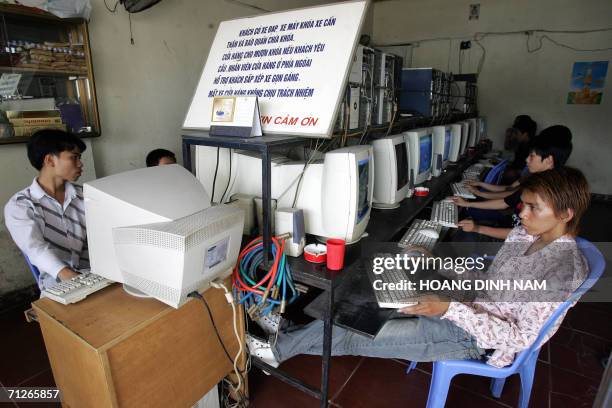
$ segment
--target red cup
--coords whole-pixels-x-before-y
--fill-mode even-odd
[[[341,239],[334,239],[332,238],[327,240],[327,268],[331,270],[341,270],[344,265],[345,245],[346,245],[345,241]]]

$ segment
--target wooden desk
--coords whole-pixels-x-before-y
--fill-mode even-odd
[[[39,299],[32,304],[37,313],[56,384],[61,392],[64,406],[77,407],[190,407],[233,370],[219,343],[207,312],[201,301],[192,300],[179,309],[174,309],[156,300],[136,298],[125,293],[120,285],[114,284],[76,304],[62,305],[48,299]],[[204,293],[223,341],[233,358],[239,349],[232,325],[232,311],[221,290],[211,288]],[[244,336],[243,313],[238,312],[240,335]]]

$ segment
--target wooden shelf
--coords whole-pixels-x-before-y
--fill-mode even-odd
[[[16,73],[32,73],[42,75],[62,75],[88,76],[87,72],[83,72],[66,70],[43,69],[18,67],[4,66],[0,66],[0,71],[5,72],[9,71]]]
[[[17,137],[0,138],[0,145],[13,144],[26,143],[30,140],[30,136],[20,136]],[[101,135],[96,132],[82,132],[75,135],[83,139],[84,138],[98,137]]]

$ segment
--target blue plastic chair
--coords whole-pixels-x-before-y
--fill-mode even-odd
[[[499,368],[491,366],[480,360],[459,360],[437,361],[433,363],[433,370],[428,399],[427,408],[444,408],[451,380],[456,374],[473,374],[492,378],[490,389],[495,399],[500,397],[507,377],[514,374],[520,374],[521,388],[519,398],[519,407],[524,408],[528,407],[538,356],[543,338],[563,313],[586,292],[593,286],[603,273],[605,266],[605,261],[600,251],[590,242],[582,238],[576,238],[577,244],[587,260],[590,272],[587,278],[581,285],[549,318],[544,325],[538,337],[529,348],[517,354],[513,364],[507,367]],[[416,367],[417,362],[411,362],[407,372]]]
[[[504,171],[508,164],[508,160],[503,160],[492,168],[486,175],[484,181],[485,183],[498,185],[502,177]]]
[[[23,254],[24,257],[29,267],[31,272],[35,279],[37,283],[39,282],[40,272],[36,266],[32,264],[27,255]]]

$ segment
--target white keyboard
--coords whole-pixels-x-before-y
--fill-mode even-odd
[[[477,197],[462,183],[453,183],[451,186],[454,195],[457,196],[467,199],[474,199]]]
[[[398,243],[398,246],[404,248],[410,245],[423,247],[432,252],[437,241],[436,238],[429,237],[419,232],[422,230],[427,229],[435,230],[440,236],[441,230],[441,225],[432,221],[416,219],[409,228]]]
[[[43,296],[63,304],[68,304],[75,303],[83,299],[89,295],[112,284],[114,282],[107,279],[89,272],[85,272],[69,280],[57,283],[52,286],[47,288],[42,291]]]
[[[368,275],[371,281],[373,290],[379,307],[397,309],[415,305],[418,304],[417,298],[419,293],[406,287],[402,288],[395,287],[393,290],[389,289],[389,284],[402,284],[407,285],[411,277],[405,270],[396,269],[386,270],[381,274],[374,274],[372,268],[368,268]],[[380,281],[378,291],[374,286],[376,281]]]
[[[433,204],[431,215],[431,221],[438,223],[444,227],[457,228],[458,218],[458,208],[453,202],[449,201],[438,201]]]

